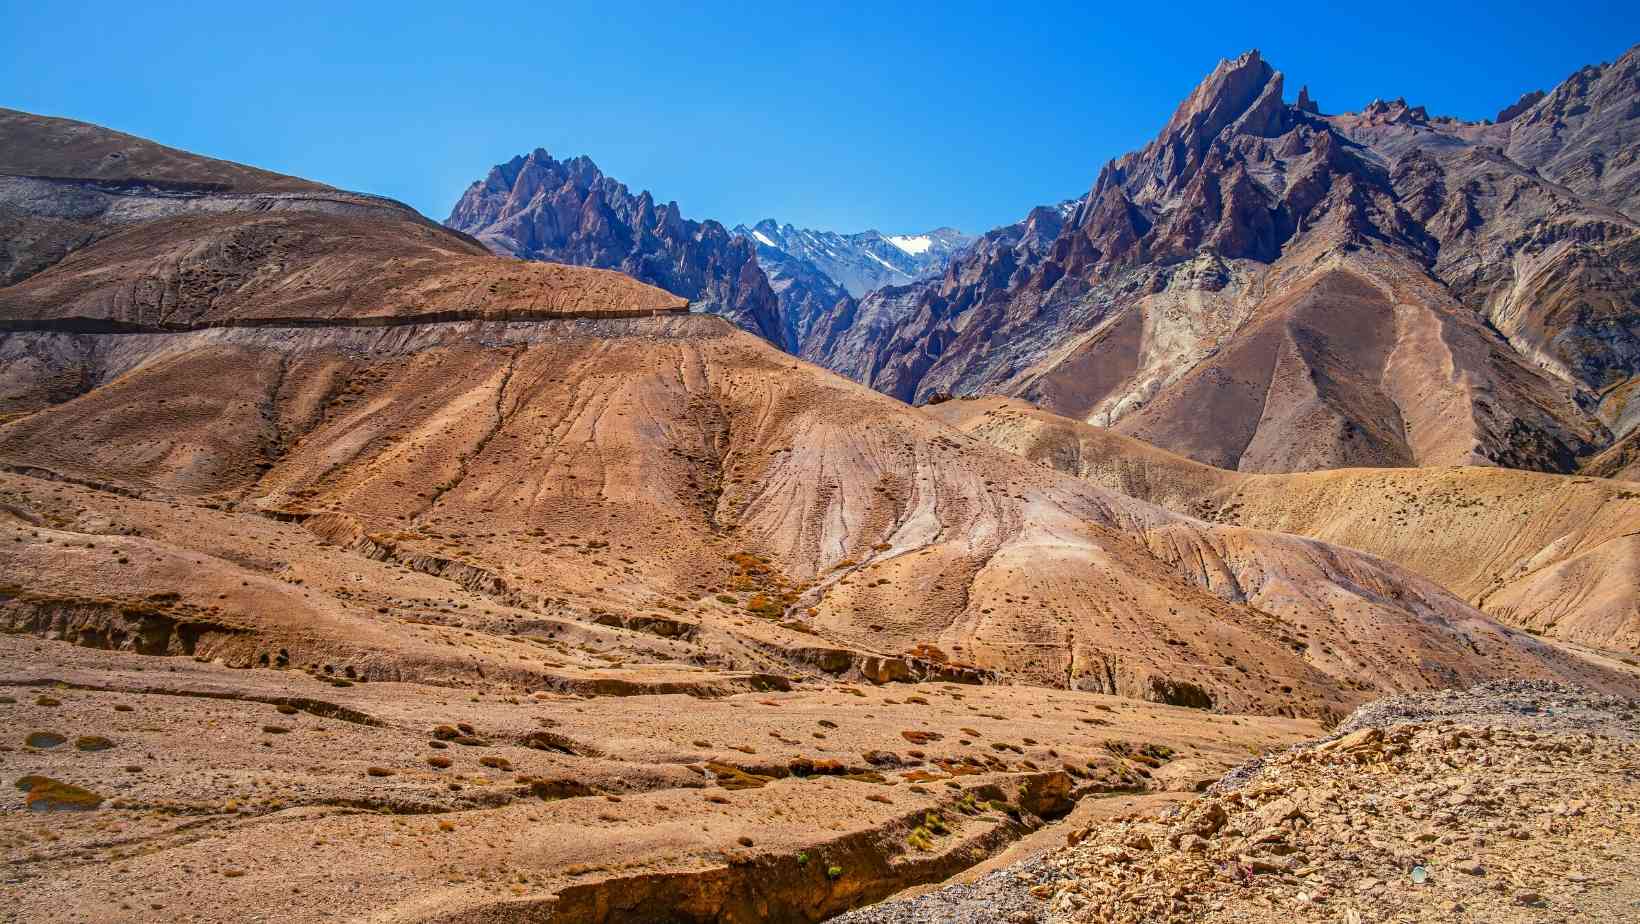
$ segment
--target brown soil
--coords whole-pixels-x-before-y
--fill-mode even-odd
[[[0,776],[30,776],[29,803],[87,789],[106,800],[96,812],[27,812],[23,790],[0,800],[0,846],[13,876],[0,893],[26,920],[173,920],[182,907],[209,920],[238,920],[243,908],[279,896],[289,920],[370,914],[381,920],[486,920],[508,908],[568,920],[630,920],[586,911],[634,890],[686,900],[702,920],[752,921],[743,901],[797,918],[846,907],[958,871],[1059,816],[1086,796],[1171,786],[1167,764],[1189,761],[1223,770],[1255,752],[1315,734],[1313,722],[1229,717],[1096,695],[994,686],[806,684],[794,691],[699,698],[682,694],[585,697],[508,686],[373,682],[340,687],[295,669],[247,668],[89,649],[11,636],[0,638],[0,689],[15,701],[0,707],[8,728],[49,722],[114,742],[104,750],[0,751]],[[940,733],[941,740],[912,748],[900,734],[910,728]],[[439,724],[476,732],[435,748]],[[1159,764],[1121,756],[1148,748],[1171,755]],[[58,707],[33,706],[31,692],[51,688]],[[912,835],[938,819],[925,845]]]
[[[1209,521],[1307,536],[1385,558],[1434,580],[1505,623],[1551,638],[1632,654],[1640,650],[1640,536],[1633,525],[1640,519],[1640,483],[1479,467],[1346,469],[1279,475],[1227,471],[1185,459],[1125,435],[1055,415],[1014,399],[985,398],[945,402],[924,409],[936,418],[1029,459],[1107,487]]]

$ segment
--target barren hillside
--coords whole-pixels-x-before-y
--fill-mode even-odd
[[[1561,476],[1486,467],[1358,468],[1279,475],[1226,471],[1185,459],[1122,434],[1055,415],[1014,399],[989,398],[944,402],[925,409],[937,419],[1046,466],[1077,475],[1102,486],[1207,520],[1310,537],[1372,554],[1424,575],[1508,625],[1578,644],[1634,652],[1640,649],[1640,483],[1581,476]]]
[[[248,516],[301,522],[313,536],[368,555],[455,572],[500,602],[591,622],[602,612],[679,617],[724,640],[695,639],[695,659],[779,672],[796,666],[780,652],[824,643],[861,653],[946,659],[1017,680],[1245,711],[1333,715],[1374,691],[1482,678],[1506,669],[1553,676],[1582,670],[1524,636],[1509,634],[1436,586],[1362,555],[1279,534],[1192,520],[1039,467],[942,427],[916,410],[805,365],[709,317],[328,328],[224,329],[172,334],[13,333],[10,349],[52,359],[65,377],[93,386],[72,400],[42,407],[0,428],[0,459],[29,479],[57,478],[226,508],[166,542],[204,551]],[[28,536],[0,551],[36,587],[83,581],[84,566],[59,559],[53,544]],[[356,618],[400,634],[392,607],[383,619],[368,578],[331,603]],[[47,521],[37,479],[18,482],[19,529]],[[82,500],[109,517],[129,501],[105,491]],[[145,574],[145,555],[114,571],[127,584]],[[746,635],[756,636],[760,656],[736,657]],[[150,514],[121,522],[123,527],[154,530]],[[267,621],[253,605],[243,618]]]

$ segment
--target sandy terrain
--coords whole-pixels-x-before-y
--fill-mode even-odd
[[[997,686],[804,684],[790,691],[702,698],[688,695],[579,696],[500,683],[459,687],[417,683],[335,681],[321,670],[234,668],[194,660],[97,651],[13,636],[0,639],[0,710],[12,732],[0,751],[0,837],[10,874],[0,889],[15,921],[246,920],[280,902],[279,920],[490,920],[550,912],[554,921],[646,919],[635,909],[676,902],[709,920],[754,921],[765,913],[804,919],[955,872],[1091,798],[1145,788],[1193,790],[1251,753],[1313,735],[1318,727],[1307,721],[1235,718],[1103,696]],[[103,800],[95,811],[28,811],[12,780],[32,775],[77,787]],[[613,900],[624,912],[594,914]]]

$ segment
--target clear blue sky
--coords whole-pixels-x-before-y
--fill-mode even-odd
[[[1215,61],[1254,46],[1287,75],[1289,99],[1306,82],[1326,112],[1357,108],[1376,97],[1404,96],[1436,113],[1487,118],[1528,89],[1551,86],[1585,63],[1611,60],[1640,38],[1634,3],[1523,4],[1353,3],[1334,11],[1317,4],[1138,3],[917,4],[702,4],[597,2],[517,3],[121,3],[0,0],[0,106],[92,121],[187,149],[400,199],[441,220],[466,185],[512,155],[541,145],[557,156],[585,153],[627,185],[679,201],[688,217],[750,222],[766,215],[821,229],[907,231],[948,224],[975,232],[1018,219],[1030,206],[1085,192],[1105,160],[1143,144]]]

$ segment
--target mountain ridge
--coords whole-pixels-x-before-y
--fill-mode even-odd
[[[812,350],[810,339],[816,328],[831,324],[834,317],[854,313],[858,301],[877,291],[909,283],[940,271],[974,239],[946,226],[911,235],[885,235],[875,230],[849,234],[801,229],[766,218],[751,227],[737,225],[732,232],[754,241],[760,262],[777,293],[789,333],[790,352],[806,357]]]
[[[1152,142],[1103,166],[1091,189],[1045,243],[1022,248],[976,245],[937,281],[898,299],[894,313],[855,311],[874,325],[864,337],[831,327],[809,357],[907,401],[947,394],[1015,394],[1072,417],[1112,426],[1204,462],[1245,470],[1282,471],[1355,464],[1496,464],[1567,472],[1632,431],[1635,415],[1627,399],[1640,364],[1633,306],[1640,283],[1640,228],[1623,214],[1632,146],[1618,144],[1640,105],[1639,47],[1608,65],[1585,68],[1502,123],[1459,123],[1399,102],[1375,102],[1359,113],[1325,115],[1304,89],[1295,105],[1283,102],[1284,75],[1254,51],[1220,63],[1174,111]],[[1439,417],[1429,417],[1424,384],[1457,376],[1458,388]],[[1196,430],[1194,409],[1216,402],[1223,429]],[[987,237],[1003,244],[1019,234],[1000,228]],[[1548,144],[1558,131],[1576,144]]]
[[[942,271],[952,258],[973,242],[974,238],[948,226],[901,235],[887,235],[873,228],[852,234],[799,228],[768,218],[750,226],[736,225],[733,232],[753,239],[761,252],[776,251],[788,257],[804,260],[815,266],[854,298],[860,298],[879,288],[909,284],[921,278]]]
[[[793,354],[801,354],[809,333],[822,317],[850,310],[846,302],[884,285],[914,280],[940,269],[971,240],[953,229],[941,228],[912,235],[889,236],[874,230],[850,234],[799,229],[767,219],[752,227],[725,228],[720,222],[684,220],[676,201],[659,206],[650,191],[633,195],[624,184],[606,175],[584,154],[560,162],[539,148],[493,167],[484,179],[472,184],[453,207],[444,225],[477,238],[494,252],[515,257],[616,269],[689,299],[701,310],[721,314]]]
[[[728,232],[720,222],[686,220],[675,200],[662,204],[647,190],[634,196],[625,185],[606,175],[584,154],[560,163],[542,148],[493,167],[484,179],[472,183],[453,207],[444,225],[474,236],[493,251],[515,257],[613,269],[688,299],[699,309],[719,315],[783,348],[792,348],[776,294],[758,264],[753,243]]]

